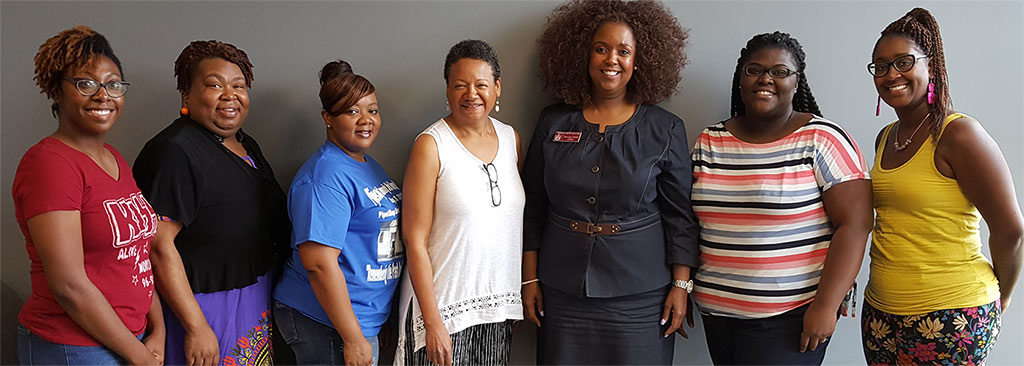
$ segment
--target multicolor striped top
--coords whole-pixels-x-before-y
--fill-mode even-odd
[[[815,295],[832,235],[834,230],[823,206],[821,194],[836,184],[857,179],[869,179],[865,161],[857,145],[844,130],[832,121],[814,115],[809,122],[784,138],[768,143],[747,143],[733,136],[721,122],[705,129],[697,139],[692,155],[694,180],[692,192],[692,205],[701,227],[700,242],[700,266],[695,277],[694,299],[703,313],[736,318],[764,318],[780,314],[810,303]]]

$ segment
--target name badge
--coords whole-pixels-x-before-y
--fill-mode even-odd
[[[569,142],[576,143],[580,141],[582,133],[577,131],[557,131],[553,139],[553,142]]]

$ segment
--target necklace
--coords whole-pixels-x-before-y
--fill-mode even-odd
[[[912,133],[905,141],[901,146],[898,141],[899,124],[903,123],[901,120],[897,121],[896,132],[895,139],[898,140],[893,142],[893,145],[896,151],[901,151],[905,149],[912,143],[912,139],[930,115],[929,112],[921,121],[917,127]]]

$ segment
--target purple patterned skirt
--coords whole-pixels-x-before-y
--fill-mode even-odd
[[[218,339],[220,356],[220,364],[229,366],[238,365],[273,365],[271,341],[270,303],[273,280],[272,271],[258,278],[257,283],[243,288],[212,293],[198,293],[194,294],[203,313]],[[183,349],[185,330],[168,306],[164,303],[163,308],[166,330],[165,365],[183,365],[187,363]]]

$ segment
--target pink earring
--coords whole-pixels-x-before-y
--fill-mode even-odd
[[[928,89],[927,100],[928,104],[934,104],[935,98],[934,88],[934,84],[935,83],[931,82],[928,85]]]
[[[876,106],[876,117],[880,116],[880,104],[881,98],[879,94],[878,99]]]

